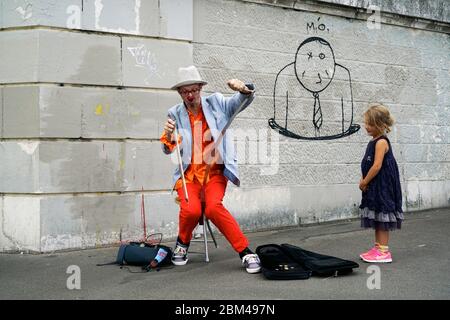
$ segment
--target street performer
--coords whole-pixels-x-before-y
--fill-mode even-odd
[[[178,143],[179,149],[182,155],[182,168],[177,167],[173,176],[174,189],[177,191],[180,205],[179,218],[179,230],[176,244],[172,257],[172,264],[177,265],[185,265],[189,259],[187,254],[193,231],[201,218],[202,210],[201,204],[202,196],[205,203],[204,214],[220,231],[239,255],[243,265],[248,273],[260,273],[260,261],[257,255],[249,249],[249,242],[234,218],[222,203],[228,180],[239,187],[238,165],[233,141],[227,140],[227,135],[221,136],[234,118],[236,114],[245,109],[254,99],[254,84],[247,84],[237,79],[228,80],[227,84],[235,93],[232,97],[226,98],[219,92],[206,97],[201,97],[201,90],[207,82],[203,81],[195,65],[178,69],[178,82],[171,89],[178,91],[182,101],[168,110],[168,118],[165,124],[164,131],[160,139],[164,153],[169,154],[173,152],[178,145],[174,133],[179,132]]]

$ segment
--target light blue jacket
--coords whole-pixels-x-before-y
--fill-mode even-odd
[[[240,111],[244,110],[254,100],[254,93],[250,94],[246,94],[237,93],[228,98],[219,93],[215,93],[209,96],[201,98],[202,104],[202,109],[212,136],[216,142],[222,130],[228,122],[238,110],[241,104],[245,101]],[[182,142],[180,146],[184,171],[185,173],[191,163],[192,151],[192,132],[188,113],[183,102],[172,107],[168,111],[168,116],[176,122],[179,135],[182,135]],[[225,166],[224,171],[224,176],[238,187],[240,184],[236,151],[234,146],[234,142],[231,135],[225,134],[218,148],[218,150]],[[173,185],[181,176],[179,166],[177,166],[173,176]],[[167,154],[172,152],[162,143],[163,152]],[[253,89],[252,85],[247,84],[247,87]]]

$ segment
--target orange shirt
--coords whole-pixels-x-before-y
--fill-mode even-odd
[[[210,149],[205,149],[209,146],[212,147],[213,142],[207,122],[201,107],[200,108],[196,116],[189,110],[188,111],[192,134],[192,156],[190,165],[184,174],[186,183],[192,183],[197,180],[200,184],[203,184],[207,166],[204,155]],[[223,172],[224,166],[219,159],[210,169],[209,174],[206,181],[208,181],[210,176],[224,173]],[[169,141],[166,137],[165,133],[163,133],[159,140],[163,143],[172,151],[176,146],[175,142]],[[180,178],[176,183],[174,189],[182,188],[182,179]]]

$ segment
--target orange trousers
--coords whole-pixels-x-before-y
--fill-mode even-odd
[[[230,243],[236,252],[241,252],[249,245],[248,240],[242,232],[238,224],[234,218],[224,206],[222,202],[227,184],[227,178],[220,174],[211,176],[204,188],[205,208],[205,216],[214,224]],[[196,180],[192,183],[186,183],[189,200],[187,203],[184,195],[183,186],[177,190],[180,201],[179,226],[179,231],[178,238],[185,244],[189,244],[192,237],[192,233],[198,223],[202,213],[201,200],[202,185]]]

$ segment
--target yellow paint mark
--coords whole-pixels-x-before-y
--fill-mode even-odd
[[[96,115],[103,115],[103,108],[102,104],[98,104],[96,107],[95,112]]]
[[[120,162],[119,166],[120,164],[120,170],[123,170],[125,166],[125,160],[123,159],[121,159]]]

